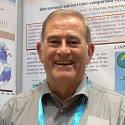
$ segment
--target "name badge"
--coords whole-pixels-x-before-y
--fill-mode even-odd
[[[87,125],[109,125],[109,120],[107,120],[95,117],[91,116],[88,117]]]

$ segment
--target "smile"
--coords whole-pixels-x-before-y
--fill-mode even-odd
[[[55,62],[55,64],[60,65],[72,65],[74,63],[70,61],[57,61],[59,62]]]

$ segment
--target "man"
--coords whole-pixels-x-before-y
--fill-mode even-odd
[[[37,47],[37,52],[38,50],[40,60],[44,65],[47,77],[45,82],[41,86],[18,95],[8,101],[3,107],[1,111],[1,124],[4,125],[67,125],[125,125],[125,98],[119,94],[101,86],[91,82],[87,78],[85,71],[86,65],[90,63],[94,50],[94,46],[91,40],[89,28],[85,19],[79,12],[72,10],[56,10],[47,17],[43,24],[42,32],[41,37],[41,42],[38,42]]]

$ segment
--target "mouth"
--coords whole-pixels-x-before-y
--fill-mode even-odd
[[[71,61],[58,61],[54,63],[57,65],[66,66],[71,65],[74,63]]]

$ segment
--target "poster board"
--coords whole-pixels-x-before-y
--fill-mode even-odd
[[[85,0],[81,2],[81,0],[67,0],[69,1],[63,0],[58,1],[56,0],[53,1],[49,0],[34,0],[31,2],[27,0],[24,3],[24,27],[23,25],[24,31],[24,40],[23,55],[25,55],[23,59],[23,81],[22,86],[23,86],[22,90],[24,91],[32,88],[35,83],[36,85],[46,77],[43,65],[39,61],[38,56],[36,50],[36,44],[40,39],[40,32],[42,27],[42,23],[49,13],[57,9],[63,8],[68,9],[74,9],[82,13],[86,18],[90,26],[91,30],[92,41],[95,45],[95,51],[91,63],[87,65],[86,72],[90,80],[96,83],[104,86],[122,94],[125,95],[125,90],[124,92],[125,84],[125,29],[125,1],[113,0],[106,1],[102,0],[98,1],[92,0]]]
[[[16,76],[15,78],[16,72],[15,72],[16,70],[16,52],[15,35],[15,10],[16,4],[15,0],[0,0],[0,34],[0,110],[2,106],[9,98],[10,98],[15,95],[16,95]]]

